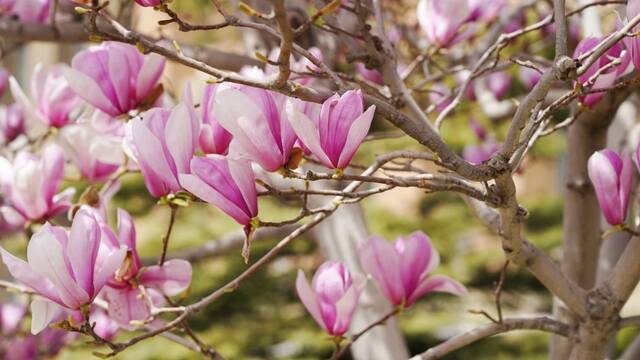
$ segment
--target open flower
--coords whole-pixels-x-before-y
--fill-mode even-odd
[[[11,77],[9,81],[12,94],[16,100],[30,116],[51,127],[60,128],[72,121],[72,111],[80,104],[80,100],[70,86],[64,75],[69,67],[63,64],[58,64],[48,67],[38,64],[35,69],[32,77],[31,88],[31,92],[32,98],[35,104],[25,95],[15,78]]]
[[[122,138],[109,133],[98,131],[90,121],[65,126],[59,133],[57,139],[67,156],[80,171],[83,177],[91,182],[102,181],[115,172],[119,167],[123,159],[122,146]]]
[[[312,120],[303,112],[299,110],[300,106],[295,105],[296,100],[289,100],[287,107],[287,115],[296,133],[301,141],[318,159],[324,165],[330,168],[343,169],[347,167],[369,130],[375,110],[375,105],[370,106],[365,112],[363,108],[363,98],[361,92],[351,90],[346,92],[341,96],[335,95],[325,101],[320,112],[318,120]]]
[[[118,222],[118,235],[113,233],[106,224],[101,224],[104,248],[108,252],[116,251],[121,248],[127,248],[127,254],[123,263],[110,278],[105,289],[105,297],[109,304],[109,316],[121,324],[127,325],[132,321],[143,321],[149,318],[150,314],[149,302],[144,296],[149,296],[153,299],[163,299],[161,295],[172,296],[177,295],[188,288],[192,278],[192,269],[189,262],[179,259],[166,260],[163,265],[156,265],[143,268],[136,247],[136,233],[133,221],[129,214],[120,208],[117,212]]]
[[[155,198],[179,191],[181,187],[178,180],[178,175],[182,173],[190,173],[190,162],[198,145],[199,121],[193,109],[190,92],[188,90],[183,98],[183,102],[177,105],[171,110],[156,108],[147,111],[127,123],[126,131],[127,135],[125,140],[132,156],[141,169],[148,190]]]
[[[62,309],[81,310],[85,306],[91,304],[108,280],[120,266],[126,254],[126,248],[120,248],[99,258],[98,253],[100,245],[100,229],[96,220],[90,212],[81,209],[74,218],[70,231],[46,224],[38,232],[33,235],[28,245],[26,262],[0,248],[2,260],[12,275],[18,280],[32,288],[47,300],[33,300],[31,306],[32,318],[31,331],[35,334],[43,330]]]
[[[587,84],[593,76],[598,76],[592,84],[592,89],[605,89],[613,85],[618,77],[624,73],[628,66],[630,61],[629,51],[625,51],[621,43],[616,43],[604,54],[593,63],[583,74],[578,77],[578,82],[583,85]],[[587,37],[579,42],[574,52],[574,58],[577,58],[584,54],[589,52],[604,40],[604,38],[592,37]],[[580,101],[588,107],[592,107],[600,101],[606,94],[606,92],[597,92],[580,97]],[[610,64],[613,60],[619,60],[621,64],[610,67],[603,71],[601,69]]]
[[[183,188],[204,201],[216,206],[244,227],[247,236],[242,252],[243,256],[248,260],[250,234],[254,229],[253,221],[257,217],[258,211],[257,197],[254,173],[248,161],[232,159],[219,155],[210,155],[206,157],[196,157],[191,160],[190,170],[191,174],[180,174],[180,183]]]
[[[220,154],[225,155],[228,151],[230,143],[233,137],[229,132],[222,127],[214,115],[215,97],[218,86],[217,84],[210,84],[205,87],[201,107],[201,113],[202,125],[200,130],[199,141],[200,148],[204,153],[211,154]]]
[[[302,270],[297,271],[296,289],[299,297],[303,304],[314,319],[328,334],[335,336],[342,336],[349,328],[353,314],[358,304],[359,297],[364,287],[365,281],[364,277],[358,274],[351,275],[343,263],[332,261],[326,261],[316,272],[310,286]]]
[[[597,198],[606,220],[612,226],[623,224],[626,218],[632,182],[632,163],[631,158],[627,153],[621,157],[611,149],[605,149],[600,151],[594,152],[588,160],[588,174],[596,193]]]
[[[21,22],[28,23],[43,23],[48,20],[52,2],[52,0],[6,0],[1,2],[0,3],[0,15],[6,14],[17,17]]]
[[[66,76],[71,87],[78,96],[93,106],[112,116],[122,115],[143,105],[151,106],[155,102],[150,97],[158,96],[154,92],[163,71],[165,62],[164,58],[157,54],[142,55],[135,46],[114,42],[104,42],[99,45],[90,47],[76,54],[72,60],[72,68],[67,71]]]
[[[215,98],[214,115],[221,125],[233,135],[230,152],[235,155],[255,162],[267,171],[275,171],[289,164],[292,149],[296,141],[296,136],[288,120],[284,110],[286,97],[267,90],[254,88],[246,86],[235,86],[219,85]]]
[[[49,145],[43,151],[40,157],[26,152],[20,152],[12,162],[0,156],[0,191],[8,203],[0,208],[9,207],[16,211],[6,210],[11,213],[11,218],[21,217],[25,220],[38,221],[46,220],[69,209],[71,197],[74,193],[74,189],[70,188],[60,193],[56,194],[63,177],[64,163],[64,156],[59,147],[54,145]],[[2,209],[1,214],[7,214]]]
[[[430,275],[439,266],[439,254],[433,247],[427,235],[422,232],[414,232],[406,238],[398,237],[394,245],[377,236],[370,237],[368,241],[362,244],[359,249],[361,265],[375,279],[384,295],[393,305],[408,307],[423,296],[431,292],[446,292],[456,295],[463,295],[467,293],[466,288],[458,282],[448,277],[441,275]]]
[[[468,0],[419,0],[417,10],[417,16],[419,24],[423,31],[427,36],[430,43],[441,47],[447,47],[456,43],[460,38],[458,36],[460,28],[469,18],[470,12]]]

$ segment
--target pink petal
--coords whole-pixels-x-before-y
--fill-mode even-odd
[[[400,260],[394,247],[389,243],[380,237],[372,236],[368,241],[360,246],[359,250],[361,263],[364,269],[373,276],[387,299],[395,305],[399,305],[404,299],[405,293],[400,272]]]
[[[354,313],[358,304],[360,295],[364,287],[366,280],[364,277],[358,274],[354,274],[354,280],[352,285],[346,292],[342,298],[336,303],[336,320],[333,329],[333,334],[338,335],[343,335],[348,330]]]
[[[62,301],[58,295],[54,286],[46,277],[42,277],[34,271],[28,263],[12,255],[1,247],[0,248],[0,253],[3,262],[13,277],[36,291],[40,294],[58,303],[62,304]]]
[[[106,288],[105,296],[109,304],[108,313],[109,313],[109,317],[124,325],[129,325],[131,321],[141,321],[145,320],[151,315],[145,299],[137,288],[133,289],[128,288],[120,289]]]
[[[446,276],[440,275],[436,275],[425,278],[418,288],[410,297],[407,301],[407,307],[423,296],[431,292],[444,292],[460,296],[465,295],[469,292],[461,283]]]
[[[68,68],[65,75],[70,87],[74,90],[74,92],[95,107],[110,115],[115,116],[121,115],[121,112],[110,102],[108,97],[103,92],[101,88],[94,79],[79,71],[72,68]]]
[[[302,271],[303,270],[298,270],[296,282],[296,289],[299,297],[304,306],[314,319],[325,331],[329,332],[329,330],[325,324],[322,317],[320,312],[320,308],[315,294],[312,290],[309,284]]]
[[[162,266],[151,266],[144,269],[139,279],[140,283],[146,287],[156,288],[166,295],[171,296],[177,295],[187,289],[190,285],[192,274],[192,269],[190,263],[187,261],[179,259],[174,259],[165,262]]]
[[[318,158],[322,164],[330,168],[335,168],[337,164],[333,164],[326,154],[320,143],[320,135],[316,124],[303,113],[297,109],[293,102],[298,100],[291,100],[286,104],[287,117],[300,140],[308,147],[312,154]]]
[[[81,306],[90,302],[90,296],[74,279],[67,264],[67,260],[62,245],[48,229],[43,228],[31,237],[27,250],[27,256],[30,267],[34,270],[34,272],[43,278],[49,279],[53,284],[57,293],[65,306],[70,309],[77,309]]]
[[[52,302],[45,300],[40,300],[36,299],[31,302],[31,312],[32,316],[31,325],[31,333],[35,335],[39,333],[46,328],[49,324],[57,315],[61,313],[62,309],[56,304]]]
[[[595,190],[601,208],[607,221],[612,225],[616,225],[620,224],[624,221],[623,216],[620,211],[620,194],[618,190],[618,176],[611,162],[604,155],[599,152],[595,152],[588,160],[588,173]]]
[[[100,291],[111,277],[112,277],[120,267],[125,258],[127,252],[127,248],[125,246],[121,246],[120,249],[116,250],[105,256],[104,260],[100,264],[96,264],[96,267],[94,273],[94,288],[96,293],[99,293]]]
[[[138,75],[137,81],[136,94],[137,99],[140,101],[147,97],[153,89],[162,75],[165,64],[165,58],[153,52],[145,57],[144,63]]]
[[[256,189],[255,176],[250,163],[244,160],[240,160],[228,159],[228,163],[230,174],[238,188],[243,198],[245,203],[249,209],[251,216],[257,216],[258,212],[258,206]]]
[[[213,204],[242,225],[248,224],[251,220],[245,212],[222,194],[206,183],[198,177],[190,174],[180,174],[179,176],[181,184],[183,188],[204,201]]]
[[[189,109],[182,103],[176,106],[171,112],[166,126],[164,131],[165,133],[166,145],[175,163],[178,173],[190,173],[190,162],[195,150],[196,138],[193,137],[194,133],[194,129],[192,129],[191,115]]]
[[[346,142],[341,152],[338,164],[338,168],[346,168],[349,164],[355,153],[369,131],[371,123],[372,122],[376,106],[372,105],[361,115],[354,121],[348,133]]]
[[[94,269],[100,243],[100,229],[96,220],[86,209],[81,209],[74,217],[66,249],[67,254],[76,282],[92,297],[98,293],[94,291],[93,285]]]

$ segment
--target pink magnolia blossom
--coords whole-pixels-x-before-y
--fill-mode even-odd
[[[512,80],[510,75],[506,72],[502,71],[497,71],[499,72],[494,72],[487,76],[486,80],[488,89],[492,92],[496,99],[501,100],[509,89]]]
[[[228,153],[229,145],[233,137],[230,133],[221,126],[214,115],[215,98],[218,87],[218,84],[210,84],[205,87],[201,107],[201,111],[202,125],[200,130],[199,141],[200,148],[204,153],[211,154],[224,154]]]
[[[463,150],[463,158],[467,161],[473,164],[480,164],[490,159],[494,154],[500,150],[501,146],[495,139],[493,136],[489,136],[485,128],[475,119],[471,117],[470,122],[470,127],[480,143],[478,144],[467,144]]]
[[[415,232],[405,238],[401,237],[397,238],[394,244],[388,243],[385,239],[375,236],[370,237],[368,241],[362,244],[359,249],[361,265],[376,281],[383,294],[393,305],[398,306],[410,307],[413,303],[423,296],[431,292],[446,292],[456,295],[464,295],[468,292],[465,287],[457,281],[442,275],[430,275],[439,266],[439,254],[433,247],[429,238],[422,232]]]
[[[597,198],[606,220],[611,225],[618,225],[623,224],[626,218],[632,183],[632,162],[631,157],[626,153],[622,157],[610,149],[605,149],[592,154],[588,161],[588,174],[594,188]]]
[[[15,103],[11,105],[0,105],[0,145],[6,145],[25,132],[25,118],[23,109],[19,104]]]
[[[542,75],[539,71],[522,65],[519,69],[519,78],[522,83],[528,91],[532,90],[534,86],[538,83]]]
[[[370,106],[365,112],[361,91],[346,91],[342,96],[335,95],[324,102],[317,120],[313,120],[299,110],[299,106],[294,106],[294,100],[289,101],[287,107],[287,115],[296,133],[300,139],[320,161],[324,165],[330,168],[343,169],[347,167],[361,143],[367,134],[371,124],[375,110],[375,105]]]
[[[135,0],[136,3],[141,6],[146,7],[153,7],[157,6],[161,4],[161,1],[159,0]]]
[[[180,184],[188,191],[204,201],[216,206],[243,226],[247,235],[242,252],[246,260],[249,255],[249,238],[254,226],[253,222],[258,214],[258,208],[255,178],[250,163],[244,160],[231,159],[220,155],[210,155],[206,157],[196,157],[191,160],[190,170],[192,174],[180,174]]]
[[[73,163],[77,167],[84,178],[91,182],[96,182],[104,180],[116,171],[123,160],[122,145],[122,137],[105,132],[101,132],[90,122],[84,122],[76,124],[68,125],[59,132],[57,139],[59,144],[64,150],[65,154]]]
[[[141,170],[148,190],[155,197],[161,197],[182,190],[178,180],[178,175],[182,173],[190,173],[190,163],[198,144],[199,120],[193,108],[190,90],[186,90],[183,101],[170,110],[156,108],[149,110],[127,123],[127,144],[134,158]]]
[[[468,0],[468,4],[470,13],[468,20],[471,21],[479,21],[490,22],[494,20],[499,17],[500,13],[505,7],[506,5],[504,0]]]
[[[335,336],[342,336],[349,328],[353,314],[358,304],[360,295],[364,287],[365,278],[358,274],[351,275],[343,263],[332,261],[327,261],[317,270],[310,286],[302,270],[298,271],[296,286],[297,293],[304,306],[318,324],[329,334]]]
[[[105,298],[109,304],[109,317],[124,325],[128,325],[132,321],[145,321],[151,314],[149,305],[140,289],[144,288],[150,296],[162,299],[162,294],[169,296],[177,295],[187,289],[191,281],[192,271],[191,265],[187,261],[179,259],[168,260],[162,265],[143,267],[136,248],[136,230],[132,219],[126,211],[119,208],[117,212],[118,222],[118,231],[117,235],[105,224],[101,224],[103,236],[104,251],[116,251],[121,248],[127,248],[127,254],[121,266],[110,278],[105,289]]]
[[[17,17],[21,22],[28,23],[43,23],[48,20],[51,7],[52,0],[4,0],[0,2],[0,15],[4,14]]]
[[[72,111],[80,104],[80,100],[76,95],[69,85],[64,75],[69,68],[63,64],[58,64],[48,67],[38,64],[35,68],[31,83],[31,93],[34,104],[29,99],[22,90],[20,86],[14,78],[10,78],[10,85],[13,96],[22,106],[29,115],[47,125],[53,127],[60,128],[72,121]]]
[[[640,69],[640,40],[635,36],[627,36],[623,38],[623,43],[629,54],[636,70]],[[626,15],[625,19],[618,18],[618,27],[621,28],[627,24],[629,20],[640,14],[640,0],[628,0],[626,8]],[[632,28],[631,32],[634,33],[640,30],[640,26],[637,25]]]
[[[70,205],[70,199],[75,190],[71,188],[55,195],[63,178],[64,160],[63,154],[58,146],[50,145],[45,148],[40,156],[24,152],[19,153],[12,162],[0,156],[0,191],[8,203],[0,208],[0,213],[12,218],[34,221],[46,220],[68,209]]]
[[[123,247],[98,258],[101,237],[99,224],[90,212],[81,209],[74,218],[70,231],[46,224],[32,237],[28,245],[26,262],[0,248],[2,259],[11,274],[18,280],[32,288],[47,300],[34,300],[31,304],[32,319],[31,330],[33,334],[37,334],[45,328],[62,309],[79,310],[84,306],[91,304],[110,278],[120,266],[126,254],[126,248]]]
[[[8,82],[11,75],[8,70],[5,69],[0,67],[0,98],[4,94],[8,86]]]
[[[286,97],[271,91],[243,86],[219,86],[215,98],[214,115],[221,125],[235,137],[230,146],[230,154],[256,162],[267,171],[275,171],[287,165],[290,159],[291,151],[296,141],[296,136],[287,118],[285,110]]]
[[[430,43],[441,47],[449,47],[461,39],[458,36],[461,26],[469,19],[470,12],[468,0],[419,0],[417,10],[417,16],[419,24],[423,31],[427,36]]]
[[[355,66],[356,72],[364,79],[378,85],[384,85],[384,81],[382,75],[378,70],[374,69],[367,69],[364,63],[358,62]]]
[[[451,89],[445,85],[441,83],[435,83],[430,89],[429,94],[429,98],[431,102],[437,111],[443,111],[453,100],[451,96]]]
[[[626,71],[630,61],[629,51],[625,51],[623,47],[620,43],[616,43],[604,54],[589,67],[586,72],[578,77],[578,82],[584,85],[588,82],[590,78],[597,74],[599,70],[615,59],[620,58],[621,64],[608,69],[598,74],[597,78],[593,84],[592,89],[605,89],[613,85],[618,77]],[[574,58],[577,58],[583,54],[587,53],[605,39],[604,38],[592,37],[586,37],[578,44],[574,52]],[[606,94],[606,92],[599,92],[580,97],[580,101],[588,107],[592,107],[600,101]]]
[[[72,67],[66,75],[70,85],[77,95],[93,106],[112,116],[117,116],[125,114],[143,104],[154,91],[163,72],[165,61],[163,57],[157,54],[142,55],[135,46],[114,42],[105,42],[99,45],[91,47],[76,54],[72,60]]]
[[[19,328],[25,314],[27,310],[22,306],[17,304],[9,303],[0,303],[0,333],[5,336],[15,333]]]
[[[312,120],[316,126],[320,118],[320,114],[322,110],[322,104],[307,101],[303,101],[299,100],[289,99],[291,103],[286,106],[292,106],[294,110],[302,113],[308,118]],[[304,143],[300,138],[298,138],[297,145],[303,150],[304,154],[308,156],[312,155],[311,151]]]

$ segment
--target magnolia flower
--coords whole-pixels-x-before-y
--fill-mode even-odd
[[[417,10],[417,16],[419,24],[423,31],[427,36],[430,43],[442,47],[448,47],[460,40],[457,36],[461,27],[469,18],[470,12],[468,0],[419,0]]]
[[[588,174],[594,188],[597,198],[606,220],[612,226],[623,224],[626,218],[632,183],[632,161],[629,155],[625,154],[621,157],[616,153],[608,148],[600,151],[594,152],[588,160]]]
[[[240,157],[256,162],[267,171],[275,171],[287,165],[290,159],[291,151],[296,141],[296,136],[286,116],[285,105],[286,97],[266,90],[242,86],[221,86],[217,90],[215,98],[214,115],[221,125],[233,135],[230,152]]]
[[[635,36],[625,36],[623,39],[624,46],[628,52],[636,70],[640,70],[640,40]],[[640,0],[628,0],[626,8],[626,16],[623,21],[618,15],[618,27],[621,28],[627,24],[629,20],[640,14]],[[640,30],[640,26],[636,25],[631,30],[632,34]]]
[[[111,134],[98,132],[89,122],[84,122],[65,126],[59,133],[57,138],[58,142],[64,150],[66,155],[80,171],[83,177],[92,182],[104,180],[118,169],[123,159],[122,146],[122,138]]]
[[[15,333],[19,328],[22,320],[25,314],[26,310],[23,306],[11,303],[0,303],[0,333],[5,336]]]
[[[5,0],[0,3],[0,15],[5,14],[17,17],[21,22],[28,23],[45,23],[49,18],[49,16],[52,0]]]
[[[199,121],[193,109],[190,90],[187,90],[182,102],[170,110],[156,108],[146,111],[129,122],[126,129],[127,135],[126,142],[132,156],[138,164],[142,172],[148,190],[155,198],[179,191],[181,187],[178,180],[178,174],[185,173],[190,173],[190,162],[197,146],[199,130]]]
[[[431,292],[446,292],[456,295],[464,295],[468,292],[465,287],[457,281],[442,275],[430,275],[439,266],[439,254],[433,247],[427,235],[422,232],[414,232],[406,238],[398,237],[393,245],[384,239],[374,236],[360,246],[359,250],[361,263],[363,267],[376,281],[383,294],[393,305],[398,306],[410,307],[413,303],[423,296]]]
[[[19,153],[12,162],[0,156],[0,191],[8,204],[0,207],[0,212],[4,215],[10,214],[11,218],[21,218],[25,221],[40,221],[48,219],[69,209],[71,197],[75,190],[71,188],[55,195],[62,180],[64,165],[64,157],[61,149],[53,144],[44,149],[40,157],[24,152]]]
[[[496,99],[501,100],[508,90],[511,84],[511,76],[506,72],[502,71],[494,72],[487,76],[486,80],[488,89],[492,92]]]
[[[153,7],[157,6],[161,4],[161,0],[135,0],[135,2],[141,6],[148,7]]]
[[[204,153],[211,154],[226,154],[233,136],[220,125],[214,114],[215,98],[218,85],[214,84],[205,86],[201,107],[201,111],[202,125],[200,130],[199,141],[200,148]]]
[[[206,157],[196,157],[191,160],[190,169],[191,174],[180,174],[180,183],[183,188],[204,201],[216,206],[243,226],[247,236],[243,248],[242,253],[246,260],[249,256],[250,234],[254,229],[255,225],[253,223],[258,213],[258,207],[254,173],[248,161],[232,159],[218,155],[210,155]]]
[[[441,83],[435,83],[430,89],[429,94],[429,98],[432,104],[437,111],[443,111],[453,100],[451,96],[451,90],[445,85]]]
[[[365,278],[358,274],[354,274],[353,279],[343,262],[327,261],[316,271],[310,286],[302,270],[298,271],[296,286],[297,293],[304,306],[318,324],[329,334],[335,336],[342,336],[348,329],[365,283]]]
[[[81,209],[75,216],[69,232],[62,228],[46,224],[38,232],[33,235],[28,245],[26,262],[12,255],[0,247],[2,259],[11,274],[17,279],[33,289],[47,300],[33,300],[31,304],[32,321],[31,328],[32,333],[36,334],[43,330],[62,309],[80,310],[87,305],[91,304],[108,280],[121,265],[127,250],[123,247],[98,258],[98,250],[100,246],[100,228],[96,220],[90,212]]]
[[[325,101],[322,106],[318,119],[312,120],[295,105],[295,100],[290,100],[287,105],[287,115],[296,133],[300,139],[318,159],[322,164],[330,168],[341,169],[346,168],[363,140],[367,134],[371,124],[375,110],[375,105],[370,106],[365,112],[363,106],[363,98],[360,90],[346,92],[341,96],[335,95]]]
[[[0,67],[0,96],[1,98],[7,88],[9,79],[11,75],[8,70],[5,69]]]
[[[153,298],[163,299],[161,295],[172,296],[176,295],[187,289],[191,281],[192,271],[190,263],[184,260],[178,259],[167,260],[163,265],[156,265],[143,268],[136,247],[136,233],[133,221],[129,214],[121,209],[117,209],[118,225],[118,235],[114,234],[105,223],[101,224],[104,248],[100,251],[117,251],[121,248],[127,248],[127,254],[125,260],[116,272],[111,274],[105,290],[105,298],[109,304],[109,316],[121,324],[127,325],[132,321],[145,321],[151,314],[149,306],[142,289]]]
[[[618,76],[624,73],[628,66],[630,61],[629,51],[625,51],[620,43],[616,43],[604,54],[593,63],[582,75],[578,76],[578,82],[584,86],[591,78],[597,74],[597,77],[592,86],[593,89],[606,89],[614,84]],[[578,58],[583,54],[587,53],[597,46],[605,38],[591,37],[585,37],[577,46],[574,53],[574,58]],[[606,92],[599,92],[580,97],[580,101],[586,106],[591,107],[600,101],[606,94]],[[621,64],[607,69],[599,73],[602,68],[619,57]]]
[[[13,103],[15,104],[4,106],[6,105],[0,105],[0,145],[6,145],[25,132],[25,123],[24,112],[22,108],[18,103]]]
[[[135,46],[114,42],[104,42],[99,45],[91,47],[76,54],[72,60],[72,68],[67,71],[66,76],[70,85],[77,95],[93,106],[112,116],[122,115],[143,105],[150,106],[154,104],[154,92],[163,71],[165,62],[164,58],[157,54],[142,55]]]
[[[480,164],[490,159],[494,154],[500,150],[500,145],[493,136],[489,136],[485,128],[472,117],[470,120],[470,126],[480,143],[478,144],[469,144],[464,147],[462,156],[467,161],[473,164]]]
[[[468,0],[469,12],[470,12],[468,20],[471,21],[481,21],[488,22],[492,21],[497,18],[506,5],[504,0]]]
[[[304,86],[311,84],[315,79],[316,77],[300,75],[301,74],[320,71],[318,70],[320,69],[307,58],[303,56],[300,60],[296,60],[292,54],[290,58],[291,79]],[[265,75],[270,75],[278,73],[279,70],[277,66],[267,63],[265,70]],[[319,48],[313,47],[308,50],[315,58],[321,61],[323,60],[323,55]],[[280,49],[275,47],[268,56],[269,61],[277,62],[279,57]]]
[[[363,63],[359,62],[355,65],[356,72],[364,79],[373,83],[380,85],[384,85],[384,81],[381,73],[377,70],[373,69],[368,69]]]
[[[531,91],[534,87],[539,81],[542,75],[539,71],[522,65],[519,69],[519,78],[522,83],[526,88],[527,90]]]
[[[49,126],[59,128],[63,127],[71,121],[72,111],[80,104],[79,99],[69,85],[64,75],[68,68],[65,64],[58,64],[45,68],[42,64],[38,64],[35,69],[32,77],[31,88],[31,93],[35,106],[22,90],[15,78],[11,77],[9,81],[12,93],[16,101],[20,103],[30,116]]]

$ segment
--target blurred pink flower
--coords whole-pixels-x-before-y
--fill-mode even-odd
[[[349,329],[353,314],[358,304],[360,295],[365,285],[365,278],[358,274],[354,274],[353,278],[343,263],[332,261],[326,261],[316,272],[310,286],[302,270],[298,271],[296,287],[299,298],[307,310],[318,324],[330,335],[341,336]]]
[[[433,247],[427,235],[421,232],[414,232],[406,238],[400,237],[392,244],[382,238],[374,236],[360,246],[359,252],[362,265],[367,272],[375,279],[386,298],[395,306],[409,307],[421,297],[431,292],[446,292],[456,295],[464,295],[468,292],[465,287],[457,281],[442,275],[430,275],[439,266],[439,254]]]
[[[25,132],[25,118],[23,108],[17,103],[9,105],[0,105],[0,145],[6,145]]]
[[[616,43],[604,54],[589,67],[586,72],[578,77],[579,84],[585,85],[591,77],[598,74],[597,78],[593,84],[592,89],[605,89],[613,85],[618,77],[624,73],[628,66],[631,59],[628,52],[624,49],[621,43]],[[574,58],[577,58],[583,54],[587,53],[597,46],[605,38],[591,37],[585,37],[577,46],[574,52]],[[580,101],[588,107],[592,107],[596,104],[606,95],[605,91],[580,96]],[[622,64],[607,69],[599,73],[600,69],[606,66],[612,61],[619,58]]]
[[[458,37],[460,29],[469,17],[470,13],[468,0],[419,0],[417,10],[417,16],[419,24],[431,44],[441,47],[449,47],[461,39]]]

